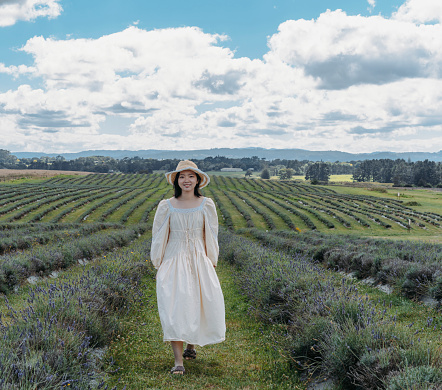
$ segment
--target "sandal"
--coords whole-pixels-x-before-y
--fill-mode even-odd
[[[189,360],[196,359],[196,350],[194,349],[188,349],[186,348],[183,353],[183,358],[186,358],[184,359]]]
[[[176,375],[183,375],[185,374],[185,370],[184,366],[175,366],[171,369],[170,373]]]

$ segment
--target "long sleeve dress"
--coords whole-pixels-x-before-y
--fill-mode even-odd
[[[154,219],[151,252],[151,260],[157,271],[156,284],[158,308],[164,336],[164,341],[181,341],[202,346],[222,342],[225,338],[225,316],[224,299],[218,278],[214,268],[217,263],[219,250],[217,237],[218,231],[218,221],[214,202],[209,198],[203,198],[202,203],[196,208],[184,209],[174,208],[169,200],[164,200],[159,203]]]

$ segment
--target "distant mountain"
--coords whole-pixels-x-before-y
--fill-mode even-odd
[[[213,157],[220,156],[232,158],[239,158],[256,156],[267,160],[284,159],[295,160],[324,161],[333,162],[338,161],[345,162],[372,159],[401,159],[415,161],[422,161],[427,159],[433,161],[442,162],[442,151],[432,153],[428,152],[403,152],[399,153],[391,152],[357,153],[358,154],[336,151],[311,151],[300,149],[275,149],[253,148],[217,148],[211,149],[183,151],[163,150],[141,150],[137,151],[121,150],[92,150],[75,153],[56,153],[10,152],[19,158],[24,158],[41,157],[45,156],[50,157],[62,156],[68,160],[76,159],[80,157],[103,156],[107,156],[117,159],[121,159],[125,157],[134,157],[160,159],[203,159],[207,157]]]

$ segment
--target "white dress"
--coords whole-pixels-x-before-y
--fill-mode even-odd
[[[218,278],[214,268],[217,263],[219,250],[217,237],[218,231],[218,220],[214,202],[209,198],[203,198],[202,203],[197,208],[185,209],[174,208],[169,200],[164,200],[159,203],[154,219],[151,252],[151,261],[157,270],[156,285],[158,308],[164,336],[164,341],[181,341],[202,346],[221,342],[225,340],[225,316],[224,299]]]

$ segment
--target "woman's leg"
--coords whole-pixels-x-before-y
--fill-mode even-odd
[[[171,343],[174,355],[175,362],[175,366],[183,366],[183,342],[181,341],[171,341]]]
[[[188,343],[184,352],[184,353],[183,357],[187,360],[192,360],[196,358],[196,354],[195,347],[193,344]]]

